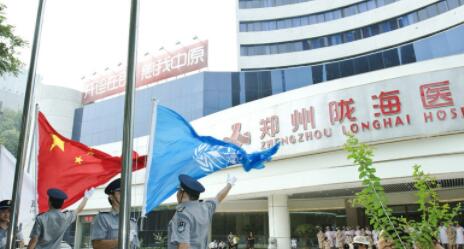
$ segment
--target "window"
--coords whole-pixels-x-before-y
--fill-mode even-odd
[[[246,32],[247,30],[247,24],[241,23],[240,24],[240,32]]]
[[[363,2],[358,4],[358,8],[360,12],[364,12],[368,10],[367,2]]]
[[[427,19],[429,17],[427,11],[427,9],[425,8],[418,11],[418,17],[420,21]]]
[[[377,6],[380,7],[384,5],[385,5],[385,1],[383,0],[377,0]]]
[[[411,63],[416,61],[416,59],[413,45],[412,44],[408,44],[408,45],[403,46],[400,48],[401,60],[401,64],[406,64]]]
[[[420,20],[436,15],[441,11],[447,9],[444,0],[438,3],[421,9],[416,12],[367,26],[337,34],[333,34],[322,37],[313,38],[308,41],[301,40],[285,42],[279,45],[275,53],[276,49],[268,47],[273,44],[263,45],[263,47],[257,48],[258,45],[249,47],[255,47],[247,51],[249,55],[283,53],[297,51],[301,51],[320,48],[350,42],[388,32],[415,23]],[[274,21],[245,23],[240,23],[240,30],[257,31],[266,30],[270,30],[274,24],[278,28],[285,28],[301,26],[308,21],[319,21],[318,18],[325,20],[334,19],[334,12],[312,15],[311,16],[297,17]],[[353,10],[354,5],[343,9],[344,12]]]
[[[278,44],[278,49],[279,53],[286,53],[287,52],[285,44]]]
[[[391,30],[390,25],[388,21],[384,21],[386,22],[383,22],[379,24],[380,28],[380,32],[382,33],[387,32]]]
[[[427,13],[429,17],[432,17],[437,15],[438,14],[437,5],[435,4],[433,5],[431,5],[426,8]]]
[[[240,47],[240,54],[243,56],[247,56],[248,54],[247,47]]]
[[[318,22],[317,21],[316,15],[311,15],[310,14],[309,19],[310,24],[314,24]]]
[[[382,69],[383,67],[383,63],[382,54],[380,53],[376,53],[374,54],[368,55],[369,67],[369,71],[373,71],[375,70]]]
[[[340,76],[339,63],[337,62],[334,63],[326,64],[327,78],[327,80],[331,80],[335,79],[340,78]]]
[[[311,48],[314,49],[324,47],[324,43],[323,39],[319,38],[314,38],[310,40],[311,42]]]
[[[363,27],[362,30],[362,36],[365,38],[367,38],[371,36],[371,32],[369,28],[370,27]]]
[[[313,83],[318,83],[323,81],[323,67],[322,65],[318,65],[316,66],[312,66],[311,71],[312,69]]]
[[[339,8],[338,10],[334,10],[333,13],[334,19],[337,19],[342,18],[342,12]]]
[[[394,49],[393,49],[382,52],[383,62],[385,68],[396,66],[400,64],[398,53],[396,48]]]
[[[369,65],[367,56],[361,56],[363,57],[355,58],[353,63],[354,65],[354,73],[357,74],[358,74],[370,71],[369,70]]]
[[[316,16],[317,22],[317,23],[324,22],[324,14],[319,14]]]
[[[269,21],[269,29],[271,30],[275,30],[277,27],[277,21],[273,20],[275,21]]]
[[[252,23],[253,29],[252,27],[253,31],[260,31],[262,30],[261,25],[261,23],[259,22],[254,22],[256,23]]]
[[[345,17],[357,14],[357,9],[355,4],[354,6],[350,6],[343,8],[343,16]]]
[[[297,41],[299,42],[295,42],[293,46],[294,48],[293,52],[294,51],[301,51],[303,50],[303,46],[304,42],[302,41]]]
[[[408,23],[411,24],[418,22],[418,20],[419,20],[416,12],[412,12],[414,13],[411,13],[407,15]]]
[[[371,0],[367,2],[367,6],[369,10],[371,10],[377,7],[375,1],[376,0]]]
[[[301,17],[301,25],[304,25],[302,26],[307,25],[310,23],[309,20],[309,16],[303,16],[305,17]]]
[[[295,17],[297,18],[293,18],[292,21],[292,27],[296,27],[301,26],[301,21],[300,17]]]
[[[286,26],[286,24],[285,20],[277,20],[277,28],[280,29],[286,28],[285,24]]]
[[[438,13],[443,13],[447,11],[447,9],[448,11],[447,6],[445,1],[443,1],[436,4],[437,5]]]
[[[310,40],[304,40],[303,43],[303,50],[307,50],[311,49],[311,47]]]
[[[340,62],[340,71],[341,77],[345,77],[350,76],[354,74],[354,71],[353,60],[349,59],[351,60],[347,60]]]
[[[278,52],[278,45],[272,44],[274,45],[270,45],[270,54],[277,54]]]
[[[329,11],[330,12],[326,12],[324,15],[325,17],[325,21],[329,21],[334,19],[333,14],[333,13]]]
[[[409,25],[408,20],[407,18],[403,16],[404,17],[398,17],[397,21],[398,23],[398,27],[401,27],[399,28]]]
[[[343,34],[343,39],[344,43],[353,41],[354,39],[354,35],[353,31],[348,31],[344,33]]]
[[[330,45],[334,45],[341,44],[342,43],[342,39],[340,34],[336,34],[331,36],[330,35],[329,43]]]
[[[374,24],[370,26],[369,27],[370,31],[372,36],[376,35],[380,33],[379,29],[379,25],[378,24]]]
[[[285,27],[287,28],[291,28],[292,26],[292,19],[285,19]]]
[[[381,33],[388,32],[397,29],[398,27],[396,20],[389,20],[380,24]]]
[[[261,29],[262,31],[266,31],[270,30],[269,27],[270,26],[269,22],[263,22],[262,25]]]
[[[446,1],[448,5],[448,9],[452,9],[458,7],[460,5],[458,0],[446,0]]]

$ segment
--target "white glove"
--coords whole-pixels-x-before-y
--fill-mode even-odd
[[[232,186],[234,186],[237,180],[238,179],[234,176],[231,176],[229,173],[227,176],[227,183],[231,185]]]
[[[93,187],[85,191],[85,195],[84,193],[85,198],[90,199],[93,194],[94,194],[95,190],[95,188]]]

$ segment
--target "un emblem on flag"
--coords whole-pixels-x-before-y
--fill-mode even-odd
[[[226,167],[230,165],[238,164],[239,162],[237,155],[237,151],[232,148],[227,147],[218,145],[211,145],[204,143],[202,143],[195,149],[193,155],[193,159],[199,164],[201,169],[206,173],[211,173],[215,171]]]

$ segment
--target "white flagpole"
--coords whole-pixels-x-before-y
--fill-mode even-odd
[[[13,249],[15,245],[16,228],[18,224],[19,204],[21,193],[24,167],[26,163],[27,150],[30,131],[31,117],[30,113],[32,112],[35,87],[35,76],[39,44],[40,44],[40,36],[44,10],[45,0],[40,0],[37,11],[35,31],[32,46],[31,56],[28,75],[22,116],[22,120],[18,151],[13,189],[12,210],[10,225],[8,229],[7,244],[5,248],[9,249]]]
[[[119,217],[118,249],[125,249],[129,248],[130,223],[129,223],[131,203],[132,154],[133,148],[133,128],[134,124],[133,120],[134,108],[134,100],[136,80],[136,76],[135,72],[136,68],[137,46],[137,34],[138,18],[139,0],[131,0],[130,19],[130,26],[129,35],[127,71],[124,112],[123,137],[122,158],[121,191],[121,197]]]
[[[151,164],[153,155],[154,147],[154,143],[156,135],[157,110],[158,106],[158,100],[153,98],[152,103],[152,107],[153,105],[152,111],[151,126],[151,132],[149,138],[149,143],[147,153],[147,157],[146,168],[143,197],[142,214],[141,212],[142,219],[147,216],[146,215],[147,211],[146,213],[147,192],[148,182],[150,174],[151,168]],[[143,224],[143,219],[142,221],[142,226]]]

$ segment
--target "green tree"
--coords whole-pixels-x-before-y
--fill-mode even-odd
[[[380,179],[376,174],[376,170],[373,164],[373,150],[368,146],[359,142],[354,136],[349,136],[344,148],[349,152],[348,159],[352,159],[358,167],[359,174],[359,178],[362,182],[363,188],[361,192],[357,193],[355,204],[359,204],[364,207],[370,223],[378,231],[383,231],[382,234],[387,240],[391,240],[395,244],[395,248],[409,249],[414,247],[420,249],[433,249],[438,236],[438,227],[439,223],[450,224],[459,213],[460,205],[452,208],[447,204],[441,204],[438,197],[437,190],[439,186],[434,178],[429,175],[424,173],[418,165],[414,166],[413,176],[417,199],[416,203],[418,204],[421,217],[419,221],[409,220],[403,217],[394,217],[391,210],[388,206],[388,200],[381,184]]]
[[[18,53],[17,49],[24,46],[26,43],[23,39],[18,36],[14,35],[14,27],[6,22],[5,12],[6,6],[0,2],[0,76],[1,76],[7,73],[12,73],[15,75],[17,75],[21,68],[23,64],[17,57]]]
[[[21,120],[22,117],[20,112],[17,112],[9,109],[5,109],[0,115],[0,144],[3,144],[12,154],[16,156],[17,151],[18,147],[19,137],[20,132]]]

